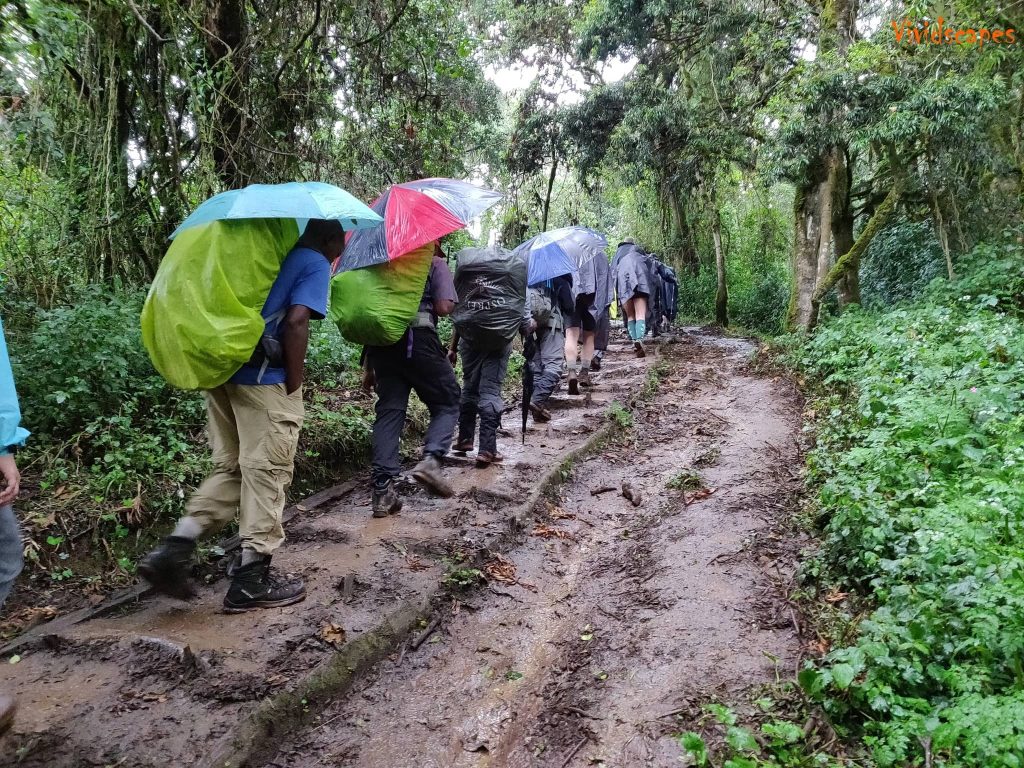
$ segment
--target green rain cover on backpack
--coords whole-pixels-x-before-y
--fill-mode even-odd
[[[144,305],[141,317],[143,341],[156,370],[172,385],[184,389],[211,389],[227,381],[251,356],[266,326],[260,313],[285,257],[300,236],[294,219],[247,219],[217,221],[184,230],[176,237],[160,265]]]
[[[393,344],[401,338],[415,318],[421,301],[435,250],[432,243],[383,264],[343,272],[332,278],[328,318],[336,323],[342,335],[351,342],[362,345],[383,346]]]

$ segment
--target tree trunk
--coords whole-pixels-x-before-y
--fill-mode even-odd
[[[669,188],[668,197],[674,225],[675,243],[678,250],[681,269],[693,276],[697,276],[699,272],[699,260],[693,242],[693,237],[688,221],[682,195]]]
[[[210,118],[213,138],[212,157],[217,174],[222,184],[229,189],[244,186],[251,177],[241,157],[245,143],[245,79],[247,75],[246,55],[247,29],[244,0],[206,0],[205,29],[206,34],[205,47],[206,62],[213,81],[220,86]]]
[[[902,178],[898,177],[883,202],[876,210],[849,252],[840,257],[812,294],[812,311],[806,326],[808,332],[813,330],[817,323],[821,302],[829,292],[847,272],[852,262],[857,264],[875,236],[888,222],[895,211],[903,191],[904,183]]]
[[[793,281],[790,305],[787,320],[790,328],[805,328],[811,313],[811,299],[817,283],[818,257],[821,230],[820,213],[820,192],[827,176],[824,157],[820,157],[811,165],[802,183],[798,186],[794,200],[794,223],[795,227],[793,249],[791,262]]]
[[[721,222],[719,210],[715,208],[712,214],[712,231],[715,253],[717,284],[715,314],[717,323],[723,327],[728,327],[728,297],[725,254],[722,245]]]
[[[854,245],[854,217],[851,201],[851,190],[853,170],[844,152],[840,157],[832,214],[832,230],[835,253],[841,255],[848,253]],[[852,263],[837,285],[840,308],[860,303],[859,274],[859,263]]]
[[[933,190],[931,196],[934,222],[946,263],[948,279],[953,282],[956,279],[953,264],[947,228],[944,221],[937,193]]]
[[[541,232],[547,231],[550,205],[553,188],[556,178],[558,166],[558,154],[553,154],[551,170],[549,175],[542,213],[542,221]]]

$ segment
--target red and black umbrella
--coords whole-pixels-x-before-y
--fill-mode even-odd
[[[376,228],[352,232],[335,271],[336,273],[389,262],[461,228],[502,199],[499,193],[461,181],[444,178],[432,178],[394,185],[371,205],[372,210],[384,218],[383,224]]]

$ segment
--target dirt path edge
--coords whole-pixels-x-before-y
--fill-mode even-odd
[[[323,709],[328,702],[345,694],[361,676],[407,640],[432,614],[432,606],[447,594],[447,588],[439,583],[432,591],[415,600],[406,601],[374,628],[357,638],[346,643],[330,657],[322,662],[292,688],[267,698],[222,739],[221,744],[209,758],[199,764],[200,768],[241,768],[278,747],[299,727],[309,722],[309,711]],[[487,537],[478,552],[504,553],[515,547],[519,533],[527,527],[540,500],[565,481],[567,469],[606,442],[614,434],[614,424],[606,422],[577,447],[565,451],[533,486],[525,501],[516,506],[508,516],[506,530]]]

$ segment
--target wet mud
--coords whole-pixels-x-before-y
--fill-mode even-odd
[[[175,766],[205,763],[265,699],[295,689],[313,671],[334,657],[341,644],[368,635],[404,601],[422,601],[448,586],[462,564],[479,559],[486,543],[509,532],[509,516],[528,498],[543,474],[560,463],[604,425],[609,405],[641,390],[659,356],[636,359],[621,341],[612,350],[591,391],[577,397],[556,393],[554,420],[528,428],[525,446],[520,444],[516,414],[505,416],[511,435],[498,441],[507,461],[483,470],[473,468],[473,456],[448,460],[445,471],[456,492],[453,499],[432,498],[412,483],[404,483],[405,508],[400,515],[380,520],[370,517],[368,480],[330,503],[301,511],[287,526],[289,539],[273,560],[277,568],[306,578],[308,595],[305,602],[285,608],[237,615],[222,614],[219,606],[228,585],[215,567],[202,569],[209,580],[192,603],[156,596],[79,624],[38,628],[32,640],[0,660],[0,689],[17,697],[20,712],[11,732],[0,740],[0,763],[28,766]],[[441,648],[434,638],[448,640],[456,625],[446,616],[443,625],[391,672],[400,676]],[[475,596],[481,616],[492,599],[497,606],[512,599],[488,590]],[[536,591],[491,580],[491,589],[544,595],[539,576]],[[501,559],[484,554],[488,573],[502,573]],[[417,762],[381,756],[379,766],[412,765]],[[550,543],[554,546],[571,546],[555,534]],[[311,752],[306,765],[326,764]],[[445,685],[459,688],[464,682],[454,678]],[[462,617],[474,613],[466,601]]]
[[[268,768],[419,766],[425,768],[636,766],[679,766],[682,752],[674,736],[692,728],[707,700],[738,701],[780,676],[790,676],[800,659],[799,626],[785,599],[796,546],[784,524],[800,490],[800,396],[788,380],[755,375],[746,368],[752,344],[691,329],[664,350],[657,364],[658,394],[635,411],[633,428],[575,466],[555,497],[546,499],[516,548],[489,564],[487,585],[455,595],[437,629],[415,649],[408,645],[377,666],[350,694],[310,718],[308,726],[258,763]]]

